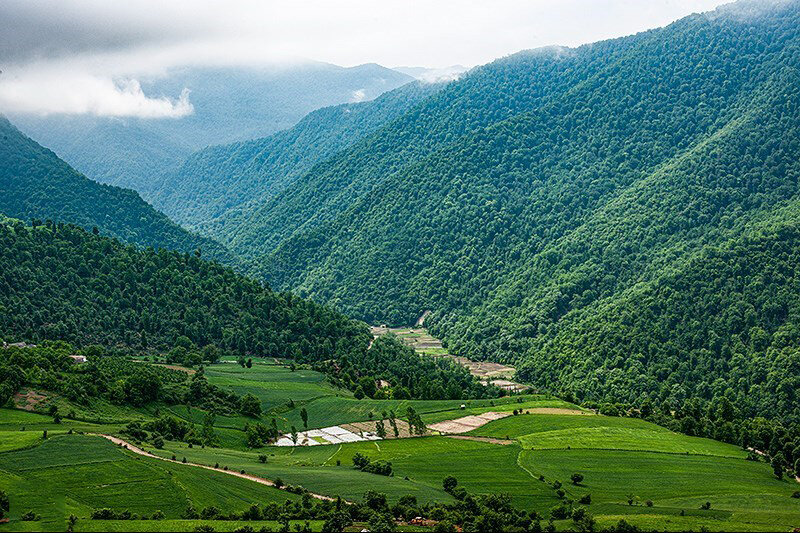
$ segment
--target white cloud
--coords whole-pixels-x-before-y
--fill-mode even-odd
[[[12,109],[18,113],[51,114],[83,114],[120,117],[134,116],[144,118],[177,118],[193,113],[193,107],[189,100],[189,91],[185,88],[177,98],[160,97],[154,98],[145,95],[138,81],[134,79],[115,80],[76,73],[56,76],[49,72],[25,75],[0,83],[0,109]]]
[[[359,89],[352,92],[352,96],[351,101],[354,102],[361,102],[365,99],[366,95],[365,91],[362,87],[362,89]]]
[[[252,66],[309,59],[349,66],[371,62],[434,68],[457,64],[471,67],[520,50],[555,44],[570,46],[628,34],[666,24],[689,13],[710,10],[728,0],[467,0],[232,0],[127,0],[121,3],[104,0],[1,0],[0,9],[0,111],[70,112],[148,116],[174,116],[191,111],[188,102],[177,95],[170,99],[143,94],[136,86],[113,80],[134,80],[166,73],[171,67],[235,65]]]

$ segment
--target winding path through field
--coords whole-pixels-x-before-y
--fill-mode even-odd
[[[188,465],[214,471],[252,481],[260,484],[278,488],[272,480],[253,475],[230,470],[226,470],[222,468],[217,468],[207,465],[189,462],[184,463],[180,461],[170,459],[158,456],[144,450],[120,438],[111,435],[90,433],[89,435],[97,436],[105,438],[113,443],[123,447],[136,454],[151,458],[182,465]],[[308,492],[309,495],[320,500],[334,501],[337,499],[332,497],[310,492]],[[344,502],[350,503],[343,499]]]

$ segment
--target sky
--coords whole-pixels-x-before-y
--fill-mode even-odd
[[[376,62],[387,67],[414,66],[437,68],[453,65],[474,66],[526,49],[552,45],[573,46],[660,27],[689,14],[711,10],[729,0],[216,0],[127,0],[120,2],[101,0],[0,0],[0,112],[90,114],[102,116],[135,116],[145,118],[179,117],[193,112],[189,91],[167,96],[145,95],[138,82],[146,77],[167,76],[171,68],[190,66],[244,66],[283,65],[312,60],[345,66]]]

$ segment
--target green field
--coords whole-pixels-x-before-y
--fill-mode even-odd
[[[472,431],[470,435],[516,439],[524,449],[568,449],[647,450],[651,451],[728,456],[742,458],[748,455],[741,448],[709,439],[685,436],[639,419],[599,416],[572,416],[543,414],[529,415],[523,414],[502,419]]]
[[[0,454],[0,479],[12,498],[11,519],[15,520],[26,511],[33,510],[43,518],[34,524],[32,529],[63,530],[66,518],[71,514],[87,519],[93,509],[106,508],[148,516],[160,509],[167,518],[179,518],[190,503],[198,509],[213,505],[222,509],[242,511],[252,503],[279,502],[299,498],[289,493],[228,475],[161,461],[132,454],[99,437],[72,435],[47,438],[39,447]]]
[[[205,374],[209,382],[242,395],[250,393],[258,397],[262,402],[262,409],[266,412],[286,405],[288,401],[301,402],[324,396],[342,396],[353,397],[349,391],[335,388],[326,382],[326,376],[318,372],[299,369],[294,371],[268,360],[255,360],[251,368],[244,368],[234,363],[220,363],[207,367]]]
[[[316,493],[358,501],[368,489],[386,493],[390,503],[412,494],[422,503],[454,501],[442,488],[442,478],[453,475],[469,493],[510,493],[515,507],[547,516],[560,501],[551,482],[559,480],[570,499],[592,494],[589,509],[601,527],[614,525],[621,517],[645,529],[672,530],[700,529],[741,531],[788,530],[800,523],[800,500],[790,497],[800,484],[775,479],[768,464],[744,460],[746,453],[736,446],[679,434],[639,419],[534,411],[545,407],[578,411],[579,407],[546,395],[526,395],[490,400],[356,400],[347,392],[334,388],[318,372],[291,369],[268,360],[255,362],[251,369],[227,362],[208,367],[209,380],[221,387],[258,396],[265,410],[262,423],[275,416],[282,428],[301,427],[300,407],[307,409],[310,428],[376,419],[391,409],[402,418],[411,405],[428,424],[491,411],[523,411],[472,430],[468,437],[496,439],[490,442],[439,436],[296,448],[272,447],[247,450],[243,426],[254,419],[234,414],[216,416],[214,429],[221,447],[202,447],[167,441],[161,451],[144,442],[143,447],[163,457],[221,466],[302,487]],[[198,510],[211,504],[227,511],[241,511],[253,503],[281,502],[298,496],[243,479],[194,467],[134,455],[100,438],[78,433],[118,433],[126,421],[167,413],[199,425],[207,413],[189,406],[155,404],[136,409],[101,403],[73,413],[101,423],[64,418],[58,425],[49,415],[0,408],[0,484],[12,497],[11,523],[0,526],[0,530],[64,530],[69,514],[79,516],[76,531],[143,531],[192,530],[204,522],[180,519],[189,502]],[[166,520],[94,521],[88,518],[93,509],[107,507],[148,516],[161,509]],[[357,452],[393,463],[393,476],[382,476],[354,470],[351,457]],[[234,530],[243,522],[210,522],[217,531]],[[18,517],[31,509],[42,517],[40,522],[21,522]],[[571,473],[582,473],[586,479],[578,486],[570,484]],[[74,407],[63,399],[47,396],[65,411]],[[255,530],[264,525],[277,529],[277,523],[251,523]],[[559,530],[569,529],[571,522],[555,522]],[[709,510],[699,509],[706,501],[712,503]]]

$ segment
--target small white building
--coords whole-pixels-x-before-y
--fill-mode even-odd
[[[86,363],[88,361],[87,360],[86,356],[80,355],[70,355],[69,357],[72,359],[74,364]]]

